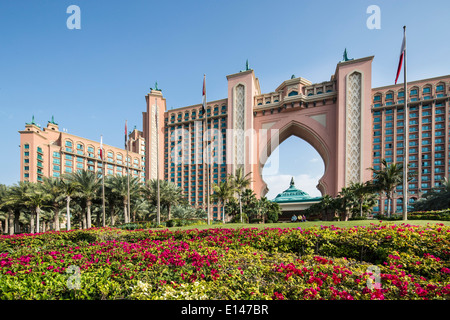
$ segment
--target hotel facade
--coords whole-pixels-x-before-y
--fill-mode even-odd
[[[131,174],[143,181],[158,178],[178,184],[191,205],[205,208],[209,186],[221,181],[241,166],[251,177],[251,187],[259,198],[269,192],[262,176],[262,169],[270,163],[272,174],[277,174],[277,146],[292,135],[305,140],[315,148],[324,161],[325,171],[317,186],[321,193],[336,196],[341,189],[353,182],[363,182],[373,178],[369,167],[379,168],[382,157],[390,163],[403,162],[405,131],[408,127],[408,138],[410,170],[416,173],[408,188],[408,201],[414,201],[449,175],[449,116],[450,76],[408,82],[408,101],[409,117],[405,120],[403,84],[372,88],[371,77],[373,56],[339,62],[329,80],[317,83],[292,75],[271,92],[262,93],[254,71],[247,66],[245,70],[227,76],[228,84],[226,99],[208,101],[204,115],[201,104],[168,110],[161,89],[153,89],[145,96],[146,102],[142,131],[134,130],[129,134],[129,163]],[[60,131],[52,119],[43,130],[32,122],[25,125],[25,130],[19,131],[21,138],[21,181],[41,181],[43,176],[54,177],[81,169],[86,169],[97,172],[103,168],[99,156],[99,143]],[[105,175],[126,174],[125,150],[105,145]],[[402,211],[403,193],[402,186],[398,186],[394,199],[397,211]],[[374,209],[375,213],[385,211],[387,202],[382,198]],[[220,208],[213,203],[211,213],[213,219],[220,219]],[[301,188],[301,181],[296,182]]]

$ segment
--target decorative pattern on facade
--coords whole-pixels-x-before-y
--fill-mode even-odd
[[[151,166],[150,179],[156,179],[157,175],[157,165],[156,161],[157,157],[157,143],[156,139],[157,135],[156,114],[156,106],[152,104],[150,118],[151,116],[151,147],[150,145],[151,154],[150,152]]]
[[[235,91],[236,93],[235,118],[234,117],[235,140],[234,152],[235,154],[235,162],[236,168],[244,164],[245,156],[244,157],[245,149],[244,144],[245,138],[244,134],[245,126],[245,88],[243,84],[238,84]]]
[[[347,89],[346,116],[346,185],[348,185],[352,182],[360,182],[361,162],[361,117],[362,87],[362,76],[360,72],[355,72],[348,76]]]

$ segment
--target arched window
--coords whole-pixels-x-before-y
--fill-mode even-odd
[[[287,95],[290,96],[298,95],[298,91],[292,90],[294,91],[292,91]]]

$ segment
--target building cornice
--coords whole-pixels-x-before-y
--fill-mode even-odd
[[[450,75],[444,75],[446,76],[441,76],[430,78],[418,80],[410,81],[407,82],[408,86],[414,85],[419,83],[436,81],[443,80],[443,79],[450,80]],[[372,88],[372,91],[384,90],[389,89],[395,88],[402,89],[404,88],[404,84],[402,83],[396,83],[398,84],[384,86]]]

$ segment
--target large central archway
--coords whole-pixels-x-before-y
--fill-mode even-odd
[[[265,196],[268,190],[267,185],[262,176],[262,172],[267,160],[274,152],[278,152],[277,147],[287,139],[292,136],[294,136],[304,140],[312,146],[318,153],[322,159],[325,167],[324,174],[319,180],[317,187],[322,194],[334,194],[336,190],[333,190],[335,175],[334,169],[332,165],[333,161],[332,156],[335,152],[335,146],[331,142],[332,137],[327,133],[327,129],[324,122],[326,115],[320,118],[322,121],[317,120],[306,115],[297,115],[294,119],[287,117],[280,119],[268,129],[267,140],[262,138],[260,142],[259,165],[255,179],[257,181],[259,177],[262,182],[258,191],[261,196]],[[273,173],[277,170],[277,163],[270,163],[275,167]],[[258,185],[256,182],[255,186],[256,190]]]
[[[293,179],[296,187],[312,197],[319,197],[323,196],[317,187],[319,179],[324,175],[325,169],[324,163],[320,155],[313,146],[304,140],[294,135],[292,135],[283,141],[276,150],[267,160],[262,171],[262,176],[268,187],[268,191],[265,197],[270,200],[275,199],[276,196],[287,189]],[[278,157],[278,172],[273,172],[270,167],[273,157]]]

